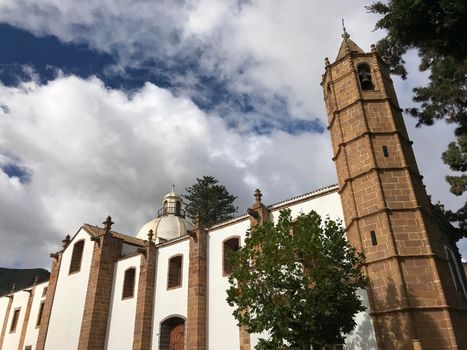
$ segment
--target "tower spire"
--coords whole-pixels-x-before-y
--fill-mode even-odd
[[[342,37],[345,39],[349,39],[350,37],[350,36],[347,31],[345,25],[343,17],[342,20],[342,24],[343,32]]]

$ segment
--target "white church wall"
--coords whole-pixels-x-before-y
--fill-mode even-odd
[[[292,217],[295,218],[301,214],[308,214],[312,210],[316,211],[323,219],[328,215],[334,220],[339,219],[343,220],[343,215],[340,197],[337,191],[326,193],[320,195],[319,193],[315,196],[303,201],[297,200],[295,205],[293,200],[289,205],[286,201],[284,204],[291,210]],[[274,206],[272,213],[275,223],[279,217],[280,211],[279,206],[282,208],[282,204],[278,206]]]
[[[40,284],[36,285],[30,313],[29,319],[25,336],[24,347],[31,346],[31,349],[34,350],[36,346],[37,339],[39,331],[39,326],[37,325],[40,308],[41,303],[45,301],[44,289],[48,286],[48,281]]]
[[[45,348],[53,350],[62,348],[63,344],[67,344],[67,348],[74,349],[78,347],[79,337],[86,296],[94,243],[90,239],[90,235],[82,228],[74,238],[63,254],[56,288],[46,341]],[[75,273],[69,274],[70,263],[74,244],[82,239],[85,241],[80,271]]]
[[[4,322],[6,315],[7,310],[10,299],[7,297],[5,296],[0,298],[0,327],[3,327]],[[0,331],[1,333],[1,329]]]
[[[227,296],[226,291],[229,288],[228,277],[223,276],[223,241],[229,237],[240,236],[240,242],[243,244],[246,232],[250,225],[249,217],[234,224],[209,231],[208,242],[208,335],[208,347],[211,349],[217,349],[221,348],[226,350],[239,348],[239,329],[235,320],[232,314],[233,308],[228,305],[226,301]]]
[[[187,315],[188,285],[189,259],[189,241],[188,237],[182,240],[162,246],[158,248],[155,295],[154,310],[152,349],[156,350],[159,349],[159,341],[160,323],[171,316],[181,316],[186,319]],[[182,266],[182,286],[177,288],[167,289],[168,271],[168,260],[175,255],[183,255]]]
[[[24,291],[19,291],[13,294],[13,299],[9,315],[3,343],[2,350],[17,350],[19,345],[20,337],[25,316],[26,310],[27,305],[30,294]],[[14,312],[17,309],[19,309],[19,316],[17,321],[15,330],[11,332],[11,328]]]
[[[106,349],[113,350],[120,350],[132,349],[136,309],[138,287],[141,255],[136,255],[129,257],[123,258],[115,264],[111,300],[111,305],[109,311],[109,319],[107,331]],[[126,269],[135,267],[135,278],[134,293],[133,297],[122,299],[124,277]]]

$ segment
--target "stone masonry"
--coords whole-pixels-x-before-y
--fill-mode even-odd
[[[378,56],[373,46],[372,53],[365,53],[345,35],[336,62],[331,64],[327,58],[322,82],[335,161],[348,239],[353,245],[366,254],[366,273],[371,281],[368,291],[372,316],[379,349],[467,349],[467,321],[466,302],[461,293],[457,292],[449,267],[445,247],[457,251],[455,244],[441,231],[433,217],[431,205],[422,182],[395,93],[386,65]],[[358,75],[363,64],[369,67],[370,75]],[[365,88],[360,80],[369,79],[371,83],[370,88]]]

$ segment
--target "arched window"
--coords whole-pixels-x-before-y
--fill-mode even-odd
[[[163,203],[163,213],[164,215],[167,214],[168,205],[168,201],[166,199]]]
[[[73,273],[78,272],[80,271],[83,252],[84,246],[84,240],[80,240],[74,244],[72,254],[70,266],[69,270],[69,274]]]
[[[230,260],[230,256],[232,252],[237,252],[240,246],[240,241],[239,237],[233,237],[226,239],[223,243],[223,274],[224,276],[229,275],[232,273],[232,265]]]
[[[169,289],[174,288],[181,287],[182,283],[182,269],[183,257],[182,255],[178,255],[169,259],[168,268],[168,277],[167,288]]]
[[[370,67],[367,63],[362,63],[357,66],[358,75],[359,77],[360,83],[362,90],[373,90],[374,86],[372,82],[371,71]]]
[[[467,299],[467,289],[465,285],[464,284],[462,267],[460,266],[459,265],[458,261],[453,251],[447,247],[445,245],[445,248],[448,260],[449,267],[451,272],[454,284],[456,289],[462,296],[466,301]]]
[[[123,288],[122,295],[122,299],[131,298],[134,296],[135,282],[135,277],[136,269],[133,267],[126,269],[124,276]]]

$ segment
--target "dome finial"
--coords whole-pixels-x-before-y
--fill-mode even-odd
[[[345,26],[344,19],[342,19],[342,24],[343,32],[342,36],[345,40],[346,39],[350,38],[350,36],[347,31]]]
[[[176,185],[172,184],[172,192],[175,192],[175,186]]]

